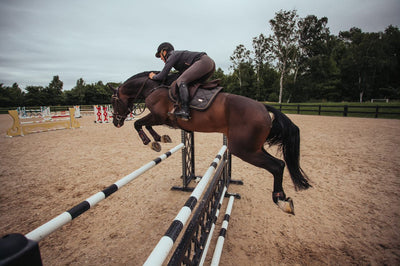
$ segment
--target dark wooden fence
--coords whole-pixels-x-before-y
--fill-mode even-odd
[[[372,117],[379,118],[377,117],[394,118],[400,118],[400,106],[393,106],[371,105],[326,105],[290,104],[269,104],[269,105],[273,106],[283,112],[288,113],[323,115],[341,115],[345,117],[349,116],[364,117]]]

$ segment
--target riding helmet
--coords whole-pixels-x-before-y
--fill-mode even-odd
[[[165,42],[161,43],[158,47],[157,51],[155,55],[158,58],[160,58],[160,53],[162,50],[166,50],[167,52],[167,53],[174,50],[174,48],[172,44],[168,42]]]

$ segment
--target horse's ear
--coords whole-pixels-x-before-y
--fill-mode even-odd
[[[113,93],[115,90],[113,86],[109,83],[108,82],[107,86]]]

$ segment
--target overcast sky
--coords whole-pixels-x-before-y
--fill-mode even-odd
[[[271,35],[269,20],[274,18],[276,11],[296,9],[300,17],[315,15],[319,18],[326,16],[331,33],[336,35],[341,31],[346,31],[353,27],[358,27],[364,32],[374,32],[383,31],[389,24],[400,26],[400,0],[217,0],[116,0],[110,1],[91,0],[0,0],[0,82],[7,86],[17,82],[23,90],[28,85],[47,86],[56,74],[64,83],[64,90],[72,89],[80,77],[87,83],[102,82],[122,82],[134,74],[150,70],[161,70],[164,62],[154,57],[157,46],[162,42],[169,41],[174,45],[176,50],[206,51],[215,61],[217,66],[228,72],[231,64],[229,59],[238,44],[243,44],[251,50],[252,38],[260,34]]]

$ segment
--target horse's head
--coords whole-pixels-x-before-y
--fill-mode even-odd
[[[134,103],[145,98],[147,90],[151,89],[150,84],[147,84],[148,76],[150,72],[144,72],[135,75],[128,79],[120,86],[116,89],[112,88],[111,85],[107,86],[112,89],[113,93],[112,100],[111,100],[113,107],[113,124],[118,128],[123,126],[124,122],[128,115],[132,112]]]
[[[111,101],[113,108],[113,124],[118,128],[123,126],[124,122],[127,117],[132,111],[132,103],[129,103],[129,99],[126,97],[122,98],[121,99],[119,94],[120,86],[116,89],[112,88],[109,84],[109,86],[113,91],[112,99]]]
[[[160,82],[154,81],[148,78],[150,71],[137,74],[133,76],[124,82],[121,86],[116,89],[112,88],[111,85],[107,85],[113,90],[112,103],[114,112],[113,113],[113,124],[117,127],[123,126],[124,122],[128,115],[132,112],[133,108],[133,104],[139,100],[145,99],[153,90],[156,86],[160,85]],[[167,77],[165,84],[169,85],[180,76],[178,72]],[[159,73],[155,71],[151,72]]]

